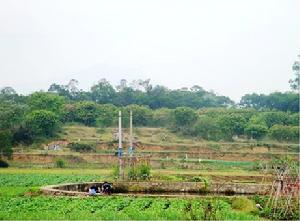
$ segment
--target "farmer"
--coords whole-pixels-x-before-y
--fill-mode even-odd
[[[93,196],[96,195],[97,191],[97,187],[94,185],[90,187],[89,190],[89,195]]]
[[[102,186],[102,191],[105,195],[106,194],[110,195],[111,193],[112,188],[111,184],[105,181]]]

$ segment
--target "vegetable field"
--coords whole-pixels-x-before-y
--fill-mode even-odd
[[[184,220],[207,219],[229,219],[252,220],[259,219],[257,210],[249,211],[245,211],[233,209],[231,199],[223,198],[196,198],[192,199],[182,198],[161,198],[139,197],[118,197],[114,196],[104,197],[84,197],[86,198],[73,197],[44,196],[39,191],[39,187],[44,185],[61,183],[100,180],[106,178],[105,176],[97,175],[79,171],[75,174],[71,174],[62,170],[56,174],[48,170],[44,170],[39,173],[11,171],[8,173],[0,169],[0,219],[20,219],[24,220],[33,219],[95,219],[101,219],[108,220],[117,219],[128,220],[132,219],[141,220],[149,219],[153,220],[158,219],[167,219],[171,220],[178,219]]]

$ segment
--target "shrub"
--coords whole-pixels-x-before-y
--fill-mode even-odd
[[[279,125],[275,125],[270,128],[269,135],[273,138],[279,141],[297,141],[299,138],[299,127],[297,126],[287,126]]]
[[[251,200],[245,197],[237,197],[232,200],[232,208],[238,210],[245,212],[256,212],[257,210],[256,206],[255,205],[254,201]]]
[[[138,176],[137,171],[134,167],[130,167],[128,170],[127,175],[129,180],[137,180]]]
[[[2,156],[11,157],[13,152],[12,145],[12,136],[10,131],[6,130],[0,130],[0,157]]]
[[[44,110],[36,110],[27,114],[25,118],[26,127],[30,130],[33,136],[40,137],[38,136],[45,137],[53,137],[56,133],[59,128],[59,123],[58,118],[56,114],[50,111]]]
[[[209,187],[210,181],[207,177],[196,176],[192,178],[191,181],[192,182],[203,182],[204,184],[204,188],[207,189]]]
[[[81,152],[92,152],[96,150],[92,147],[92,145],[80,143],[69,143],[67,147],[69,147],[72,151]]]
[[[58,168],[65,168],[66,164],[65,166],[65,161],[61,159],[57,159],[55,163],[55,166]]]
[[[0,159],[0,168],[5,168],[9,167],[9,164],[5,161]]]
[[[118,179],[119,177],[119,166],[117,165],[115,166],[114,166],[112,171],[112,175],[114,179]]]
[[[140,180],[145,180],[150,179],[150,166],[145,164],[143,164],[137,167],[137,175]]]
[[[267,126],[263,124],[250,124],[245,128],[245,132],[248,136],[249,137],[256,139],[260,139],[261,138],[266,134],[267,134],[268,130]]]

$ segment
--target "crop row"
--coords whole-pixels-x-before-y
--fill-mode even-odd
[[[203,219],[205,215],[208,203],[208,199],[199,200],[195,199],[191,200],[185,199],[139,198],[125,197],[97,197],[81,198],[59,197],[34,196],[13,197],[15,198],[0,197],[0,219],[110,219],[141,219],[139,220],[154,219]],[[222,200],[213,200],[212,205],[212,212],[206,215],[214,219],[245,219],[250,220],[257,219],[258,217],[248,214],[232,210],[230,204]]]

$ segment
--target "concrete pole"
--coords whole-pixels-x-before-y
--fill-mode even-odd
[[[119,134],[118,132],[119,138],[118,154],[119,160],[119,178],[122,179],[123,179],[123,169],[122,154],[123,154],[122,147],[122,120],[121,111],[119,111]]]
[[[122,150],[122,120],[121,111],[119,111],[119,134],[118,132],[119,136],[119,149]]]
[[[132,112],[130,109],[130,147],[132,151],[133,149],[133,134],[132,119]]]

